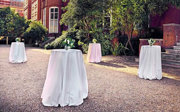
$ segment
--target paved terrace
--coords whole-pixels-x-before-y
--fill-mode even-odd
[[[138,78],[137,73],[138,67],[138,63],[134,63],[134,57],[121,57],[107,56],[103,57],[103,62],[96,64],[88,63],[85,61],[88,79],[89,89],[89,93],[88,97],[83,104],[77,107],[44,107],[41,102],[41,98],[40,97],[42,92],[44,81],[45,81],[50,51],[28,47],[27,46],[26,50],[28,61],[27,63],[19,64],[12,64],[8,62],[9,50],[10,46],[4,46],[0,45],[0,111],[5,112],[24,112],[28,111],[35,112],[109,112],[134,111],[167,112],[180,112],[180,70],[169,68],[163,68],[163,80],[146,80]]]

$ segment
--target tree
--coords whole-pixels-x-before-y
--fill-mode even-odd
[[[125,46],[127,47],[129,44],[131,49],[134,52],[133,46],[131,44],[132,32],[133,34],[134,29],[146,29],[150,26],[149,25],[150,14],[162,14],[167,8],[170,3],[178,6],[180,5],[178,0],[111,0],[110,2],[111,6],[108,10],[112,10],[112,32],[119,31],[124,32],[128,37],[128,41],[127,41]]]
[[[9,33],[13,31],[13,24],[14,12],[9,9],[11,8],[8,7],[6,8],[4,8],[0,9],[0,35],[3,36],[8,36],[11,34]]]
[[[37,21],[32,21],[34,22],[31,22],[29,26],[25,32],[24,34],[24,38],[28,39],[26,40],[31,40],[32,43],[36,43],[37,41],[41,41],[43,37],[44,38],[46,36],[48,31],[46,27],[41,24],[41,23]]]
[[[14,37],[14,38],[18,37],[22,37],[22,36],[24,32],[27,28],[29,25],[29,21],[27,21],[22,17],[20,17],[18,13],[16,13],[8,7],[6,8],[4,8],[0,9],[0,35],[3,36]]]
[[[89,44],[92,40],[93,38],[97,39],[98,42],[101,43],[102,47],[102,54],[105,55],[110,53],[111,43],[111,35],[107,32],[104,31],[104,24],[103,26],[106,9],[108,8],[108,0],[70,0],[70,1],[68,4],[64,9],[66,11],[62,16],[62,20],[61,18],[60,24],[64,24],[71,28],[68,29],[71,30],[72,30],[73,27],[77,33],[76,34],[76,38],[77,38],[84,43],[86,43],[83,45]]]
[[[113,2],[112,3],[112,11],[113,9],[112,18],[113,16],[112,23],[112,29],[113,31],[120,30],[120,31],[125,33],[127,35],[128,39],[125,45],[126,48],[128,45],[129,44],[132,51],[134,52],[133,46],[132,45],[130,41],[132,37],[132,34],[136,25],[142,22],[141,15],[143,12],[143,8],[139,2],[139,0],[118,0]]]
[[[98,24],[98,23],[102,23],[103,19],[102,13],[103,15],[103,10],[108,6],[105,6],[105,5],[108,0],[71,0],[68,4],[68,5],[63,9],[67,11],[62,15],[61,24],[64,24],[69,26],[70,27],[79,28],[77,29],[84,30],[86,33],[87,38],[90,38],[90,32],[95,28],[97,28]]]
[[[24,18],[19,16],[20,15],[16,13],[14,16],[13,27],[13,31],[11,33],[13,37],[22,37],[27,28],[28,28],[31,21],[29,21]]]

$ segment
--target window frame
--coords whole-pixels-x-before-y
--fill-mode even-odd
[[[59,17],[59,7],[50,7],[49,10],[49,29],[49,33],[58,33],[59,31],[59,27],[58,23]],[[55,9],[57,8],[58,9],[57,14],[57,19],[56,19],[55,18],[55,12],[56,14]],[[53,19],[51,19],[51,9],[54,9],[54,12],[52,12],[53,14]],[[55,29],[56,20],[58,20],[57,21],[57,29]],[[51,20],[53,20],[53,24],[51,27]],[[53,28],[54,29],[50,29],[52,26]]]

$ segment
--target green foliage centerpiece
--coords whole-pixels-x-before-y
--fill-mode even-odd
[[[148,40],[149,45],[151,46],[157,41],[151,38]]]
[[[98,41],[95,39],[93,39],[92,42],[95,43]]]
[[[70,49],[71,48],[76,47],[74,46],[75,40],[71,38],[67,38],[63,41],[63,45],[64,45],[66,50]]]
[[[16,38],[15,40],[16,42],[20,42],[20,38]]]

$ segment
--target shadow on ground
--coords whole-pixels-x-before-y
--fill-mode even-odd
[[[121,56],[123,57],[119,56],[109,56],[114,58],[110,59],[111,60],[104,60],[99,63],[96,63],[96,64],[105,66],[110,67],[121,68],[125,68],[126,66],[131,67],[138,67],[138,63],[136,62],[135,61],[135,57],[133,56]]]

